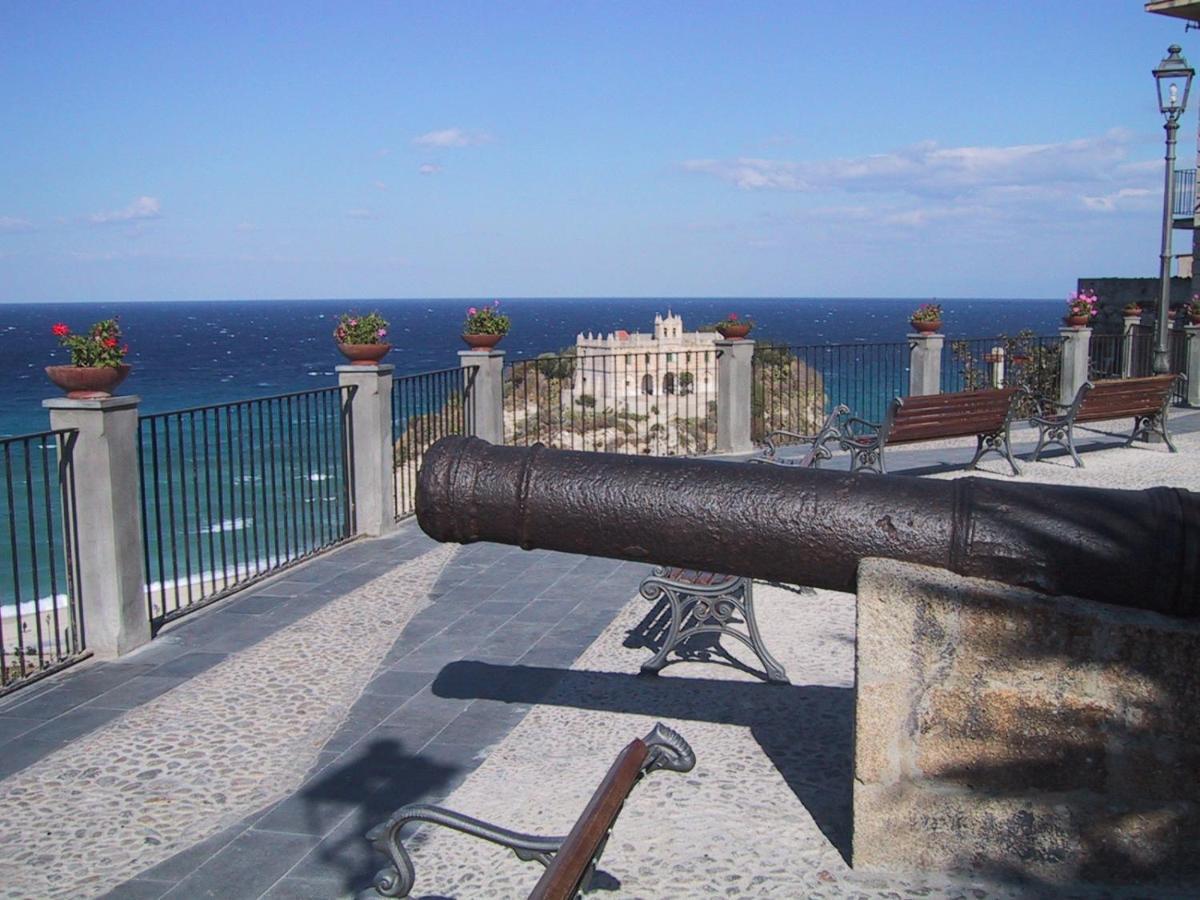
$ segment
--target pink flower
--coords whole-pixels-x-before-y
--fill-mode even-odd
[[[57,323],[52,326],[52,331],[54,335],[61,337],[68,335],[70,331],[69,327],[64,323]]]
[[[737,321],[739,316],[735,313],[730,313],[728,317],[730,321]]]
[[[377,336],[381,338],[386,336],[387,332],[386,329],[379,329],[377,332]]]
[[[500,301],[498,299],[494,301],[493,305],[494,307],[498,307],[500,305]]]
[[[475,307],[472,307],[468,308],[468,314],[474,317],[477,313],[477,309]]]
[[[352,319],[347,323],[351,326],[355,326],[357,325],[357,321],[356,319]]]

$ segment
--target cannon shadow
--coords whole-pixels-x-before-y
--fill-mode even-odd
[[[816,685],[774,685],[700,678],[660,677],[515,665],[500,665],[466,660],[445,665],[433,682],[433,693],[439,697],[564,706],[573,708],[748,727],[763,751],[828,840],[848,862],[851,852],[854,694],[853,688]],[[697,766],[719,766],[722,761],[700,757]]]

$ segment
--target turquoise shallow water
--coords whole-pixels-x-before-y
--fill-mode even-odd
[[[121,390],[143,397],[142,412],[154,412],[333,385],[335,366],[343,361],[333,346],[331,334],[338,312],[379,309],[390,322],[394,348],[388,359],[403,374],[456,366],[464,310],[475,301],[384,300],[352,303],[343,300],[257,301],[42,304],[0,304],[0,389],[0,436],[43,430],[49,423],[40,401],[57,393],[45,378],[43,366],[68,361],[49,329],[54,322],[64,321],[77,331],[102,318],[118,314],[131,349],[132,374]],[[765,299],[677,298],[599,299],[503,299],[501,307],[513,317],[513,328],[500,347],[516,358],[569,347],[578,332],[652,331],[654,314],[670,309],[681,315],[688,330],[732,312],[755,319],[757,339],[792,344],[904,341],[909,313],[920,299]],[[1041,334],[1055,333],[1062,310],[1062,301],[1002,299],[994,300],[944,300],[946,334],[951,337],[988,337],[1030,328]]]

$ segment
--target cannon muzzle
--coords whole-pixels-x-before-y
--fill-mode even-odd
[[[1186,490],[1163,487],[1134,491],[1036,484],[969,477],[951,481],[700,460],[496,446],[475,438],[447,437],[429,448],[418,476],[416,506],[419,525],[435,540],[464,543],[486,541],[691,568],[853,592],[860,559],[880,557],[940,567],[964,575],[990,579],[1054,595],[1068,595],[1185,617],[1200,616],[1200,498]]]

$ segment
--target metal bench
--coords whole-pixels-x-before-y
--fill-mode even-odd
[[[1048,444],[1058,444],[1066,449],[1077,467],[1084,467],[1074,444],[1073,430],[1076,423],[1093,422],[1133,417],[1134,427],[1126,442],[1126,447],[1139,437],[1147,440],[1154,434],[1160,435],[1172,453],[1177,452],[1168,432],[1167,419],[1175,381],[1186,377],[1172,373],[1139,378],[1101,380],[1083,383],[1069,407],[1045,398],[1038,398],[1038,411],[1029,421],[1039,429],[1038,442],[1032,458],[1035,462]]]
[[[874,424],[857,417],[848,417],[843,424],[839,441],[841,447],[851,452],[851,472],[870,471],[886,474],[884,453],[887,446],[933,440],[972,436],[977,438],[977,449],[968,467],[973,469],[986,453],[995,453],[1007,460],[1015,476],[1020,473],[1010,449],[1010,429],[1022,391],[1015,387],[896,398],[889,407],[883,423]]]
[[[651,601],[666,600],[670,614],[668,631],[653,657],[640,667],[645,674],[655,674],[665,667],[669,653],[676,651],[683,660],[710,660],[714,653],[709,649],[695,649],[695,638],[701,635],[728,635],[745,644],[762,664],[766,680],[772,683],[789,684],[785,669],[766,649],[755,616],[752,581],[748,578],[702,571],[659,566],[642,581],[639,590],[642,596]],[[738,623],[744,625],[745,631],[737,628]]]
[[[829,448],[829,443],[837,443],[840,436],[842,419],[851,412],[845,404],[838,404],[826,418],[822,426],[815,434],[809,435],[801,434],[783,429],[774,430],[763,438],[764,447],[760,456],[752,458],[749,462],[819,468],[821,462],[832,458],[832,452]],[[781,447],[796,444],[808,444],[812,447],[804,456],[788,456],[778,453]]]
[[[435,805],[413,804],[398,809],[387,822],[373,829],[367,836],[377,850],[389,857],[391,864],[376,874],[374,892],[383,897],[408,897],[415,883],[413,864],[400,839],[400,832],[408,823],[421,822],[442,825],[511,849],[523,861],[536,861],[547,867],[529,896],[530,900],[573,900],[587,889],[614,823],[635,784],[646,774],[661,769],[684,773],[694,768],[695,756],[689,745],[678,733],[660,723],[643,739],[635,739],[619,754],[568,835],[564,837],[545,837],[511,831]]]

